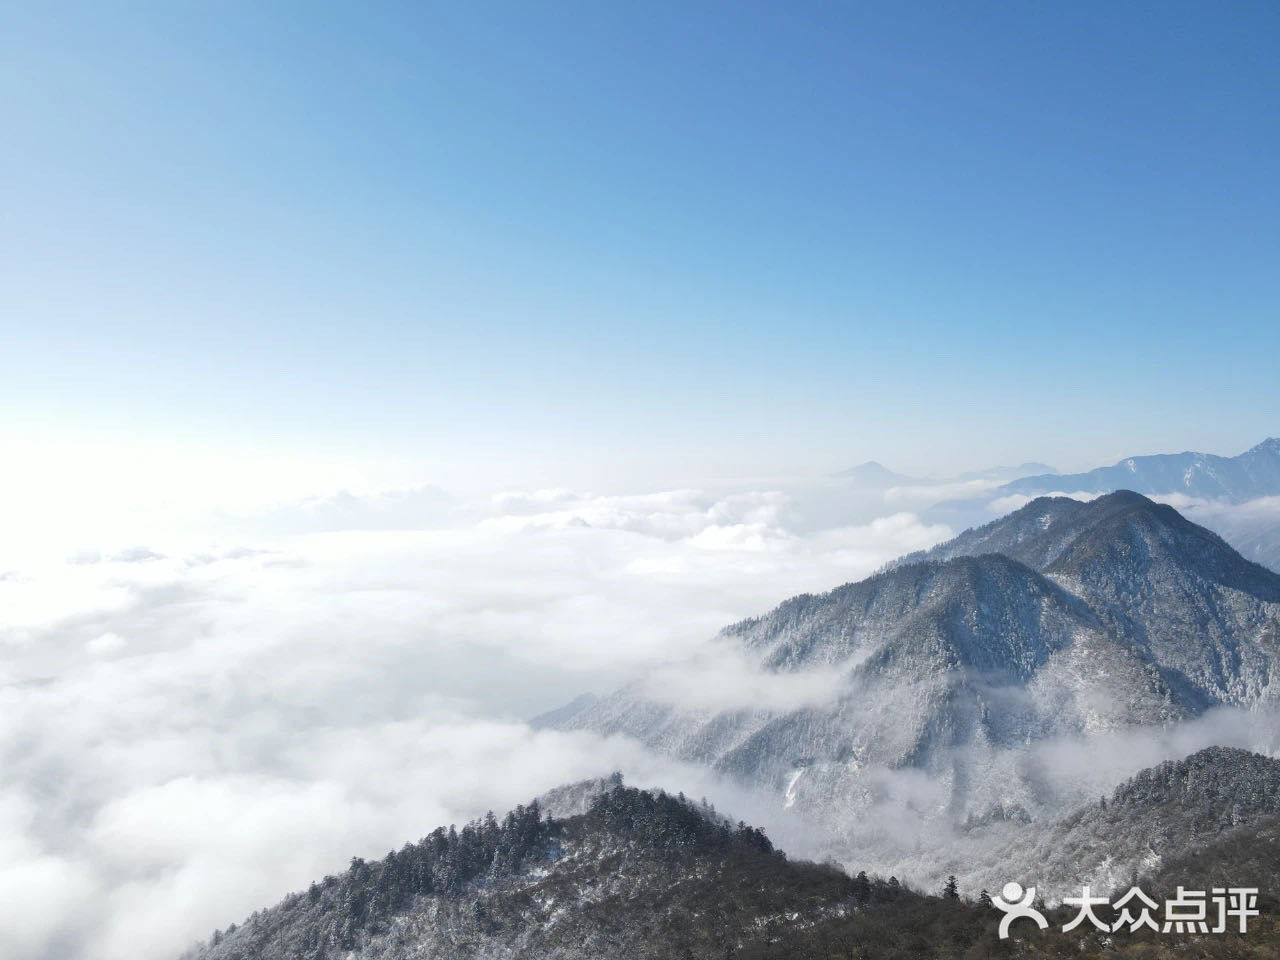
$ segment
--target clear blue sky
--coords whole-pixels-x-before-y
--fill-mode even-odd
[[[411,461],[424,480],[491,475],[494,483],[833,469],[873,456],[903,470],[962,468],[1032,458],[1083,468],[1126,454],[1192,448],[1232,454],[1280,429],[1280,109],[1280,6],[1273,3],[252,3],[4,4],[0,11],[0,428],[277,447],[333,456]]]

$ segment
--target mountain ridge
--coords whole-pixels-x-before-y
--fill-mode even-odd
[[[1171,957],[1184,955],[1186,942],[1096,936],[1062,941],[1056,930],[1075,914],[1066,908],[1044,908],[1052,927],[1043,937],[1025,930],[1014,943],[997,939],[998,914],[975,897],[981,877],[937,878],[938,897],[922,895],[895,880],[787,858],[757,828],[731,822],[704,802],[624,786],[617,776],[565,788],[598,787],[584,812],[564,819],[543,818],[537,801],[515,808],[501,823],[491,814],[458,830],[442,828],[375,863],[353,858],[349,868],[283,900],[185,952],[183,960],[590,960],[606,955],[651,960],[834,960],[851,956],[897,958],[921,956],[966,960],[979,956]],[[1116,894],[1134,882],[1155,895],[1172,894],[1175,881],[1203,890],[1208,868],[1215,886],[1250,884],[1262,888],[1264,912],[1274,905],[1269,888],[1280,862],[1276,804],[1280,797],[1280,760],[1217,746],[1142,770],[1103,799],[1068,816],[1037,840],[997,852],[1001,878],[1017,878],[1053,901],[1089,881],[1095,893]],[[1251,930],[1250,938],[1198,941],[1197,957],[1267,956],[1270,946]],[[1061,862],[1076,873],[1063,885]]]
[[[998,551],[1028,564],[1088,603],[1111,630],[1137,644],[1167,665],[1172,681],[1204,705],[1261,699],[1272,686],[1268,668],[1254,655],[1260,652],[1238,642],[1241,636],[1258,637],[1270,658],[1275,654],[1280,604],[1280,575],[1239,555],[1223,538],[1189,521],[1172,508],[1130,491],[1118,491],[1084,503],[1068,498],[1038,498],[1012,513],[926,551],[904,557],[891,567]],[[1207,649],[1196,649],[1186,638],[1198,632]],[[1178,645],[1165,641],[1171,633],[1181,636]]]
[[[765,946],[786,933],[877,900],[910,895],[882,883],[859,882],[833,867],[789,861],[758,828],[730,822],[709,806],[665,793],[625,787],[616,776],[604,781],[584,812],[563,819],[543,818],[537,801],[515,808],[500,824],[492,814],[458,829],[440,827],[423,839],[372,863],[354,857],[348,869],[289,896],[186,953],[185,960],[330,960],[357,955],[365,960],[489,960],[496,957],[583,958],[614,954],[636,957],[724,957],[724,947]],[[705,922],[706,911],[715,911],[717,923]]]
[[[1226,538],[1240,554],[1280,572],[1280,438],[1270,437],[1234,458],[1194,452],[1130,457],[1111,465],[1080,473],[1062,475],[1052,471],[1008,479],[998,488],[932,504],[921,515],[929,523],[944,523],[958,530],[986,523],[995,511],[1003,512],[1016,502],[1045,495],[1095,496],[1127,488],[1152,497],[1187,498],[1181,507],[1193,513],[1195,520]]]
[[[632,737],[661,754],[707,767],[777,802],[787,817],[814,824],[840,858],[868,857],[877,870],[920,860],[902,840],[903,831],[935,836],[941,851],[959,824],[988,822],[997,833],[1018,823],[1053,820],[1087,798],[1090,780],[1072,783],[1045,775],[1035,746],[1189,722],[1212,708],[1256,708],[1280,700],[1280,576],[1239,556],[1223,539],[1139,494],[1126,491],[1088,501],[1047,497],[924,554],[909,557],[860,582],[788,599],[769,612],[728,626],[719,637],[747,655],[766,676],[820,672],[835,679],[835,692],[825,700],[794,705],[753,702],[732,710],[688,708],[639,682],[606,696],[571,718],[564,728]],[[905,809],[911,824],[896,831],[871,829],[885,817],[900,819]]]
[[[1012,480],[999,488],[998,495],[1021,494],[1035,495],[1056,492],[1104,493],[1123,488],[1153,495],[1182,494],[1210,499],[1226,499],[1236,502],[1280,494],[1280,438],[1270,437],[1233,458],[1187,450],[1181,453],[1128,457],[1112,465],[1076,474],[1044,474]]]
[[[1243,749],[1215,746],[1143,769],[1117,786],[1106,798],[1082,806],[1057,821],[990,852],[987,858],[1052,898],[1075,893],[1084,882],[1101,892],[1124,892],[1135,876],[1159,872],[1168,862],[1189,858],[1202,848],[1221,843],[1240,830],[1268,822],[1280,813],[1280,760]]]

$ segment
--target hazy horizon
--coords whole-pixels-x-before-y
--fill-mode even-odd
[[[0,243],[0,435],[104,458],[106,472],[182,454],[307,465],[316,495],[366,479],[374,486],[655,488],[707,477],[822,474],[873,458],[909,475],[1041,460],[1074,471],[1137,453],[1193,449],[1232,454],[1277,431],[1277,246],[1275,9],[1081,4],[1047,10],[951,6],[926,13],[888,5],[786,11],[710,4],[618,10],[560,3],[533,13],[505,1],[446,8],[382,2],[344,8],[71,3],[57,13],[13,4],[0,14],[0,85],[9,149],[0,160],[7,229]]]

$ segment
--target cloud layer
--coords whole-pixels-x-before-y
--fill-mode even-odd
[[[803,829],[700,772],[657,760],[630,743],[530,729],[523,720],[585,691],[603,692],[640,675],[659,696],[702,711],[764,704],[780,709],[825,701],[837,679],[823,674],[768,678],[709,643],[720,627],[792,596],[861,578],[895,556],[940,542],[955,531],[909,512],[956,492],[952,487],[854,491],[832,482],[600,495],[551,488],[464,499],[425,486],[369,496],[346,493],[205,512],[196,523],[170,503],[89,534],[42,524],[30,509],[14,529],[49,530],[48,537],[0,543],[0,852],[0,955],[13,960],[157,960],[359,856],[375,857],[440,825],[511,806],[559,783],[622,768],[635,781],[706,794],[735,813],[773,825],[780,840],[804,852]],[[1271,502],[1231,507],[1198,502],[1174,504],[1211,526],[1247,529],[1280,518]]]
[[[172,958],[189,943],[358,856],[375,857],[444,823],[508,807],[559,783],[620,768],[636,779],[725,796],[704,774],[659,762],[629,743],[530,729],[521,718],[663,665],[705,663],[705,642],[722,626],[801,591],[823,589],[864,575],[895,555],[933,544],[951,532],[903,512],[865,521],[815,525],[801,498],[775,490],[678,490],[626,496],[594,496],[561,490],[516,492],[466,503],[429,490],[364,498],[345,494],[221,518],[238,539],[215,544],[188,535],[68,544],[56,551],[7,551],[0,588],[0,853],[0,954],[13,960]],[[796,678],[789,688],[764,687],[746,664],[717,695],[801,702],[825,695],[824,678]]]

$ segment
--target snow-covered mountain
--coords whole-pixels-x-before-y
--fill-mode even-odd
[[[834,868],[788,861],[758,829],[726,822],[712,809],[674,796],[631,789],[616,783],[593,797],[584,811],[569,817],[544,817],[536,804],[516,809],[502,821],[491,816],[458,830],[442,828],[375,863],[354,859],[348,868],[214,936],[187,954],[189,960],[331,960],[358,957],[362,960],[590,960],[610,956],[650,960],[716,960],[770,956],[771,945],[878,903],[924,904],[929,901],[888,884],[857,880]]]
[[[1219,534],[1246,558],[1280,572],[1280,495],[1256,500],[1224,509],[1217,504],[1194,505],[1195,518]]]
[[[1144,770],[1120,785],[1108,796],[1085,804],[1055,823],[1019,833],[1014,840],[991,848],[982,858],[988,871],[995,865],[1026,883],[1033,883],[1048,898],[1074,894],[1084,882],[1097,891],[1125,890],[1134,877],[1155,873],[1172,860],[1185,860],[1243,828],[1269,821],[1280,813],[1280,760],[1239,749],[1214,746]]]
[[[1219,536],[1185,519],[1175,510],[1126,490],[1085,503],[1068,498],[1039,498],[1006,517],[970,531],[925,553],[906,556],[896,566],[999,552],[1035,569],[1090,605],[1113,635],[1127,640],[1145,652],[1179,696],[1202,707],[1225,703],[1251,703],[1271,694],[1270,666],[1277,650],[1276,613],[1280,598],[1280,576],[1240,555]]]
[[[1055,900],[1087,883],[1105,892],[1147,875],[1162,884],[1186,881],[1202,862],[1236,882],[1272,884],[1280,874],[1280,760],[1227,746],[1177,750],[1196,737],[1221,744],[1235,715],[1279,742],[1280,576],[1241,557],[1221,538],[1141,495],[1123,490],[1088,502],[1048,497],[862,580],[819,595],[802,595],[722,631],[718,645],[754,663],[764,678],[836,680],[787,703],[768,697],[729,710],[687,703],[644,681],[539,718],[542,725],[635,737],[661,753],[710,767],[765,798],[793,837],[810,833],[846,870],[788,861],[761,832],[680,797],[626,788],[617,775],[558,787],[500,821],[492,817],[434,833],[374,864],[359,860],[193,951],[198,960],[525,958],[682,958],[843,956],[874,929],[887,955],[947,955],[945,943],[969,948],[992,933],[981,907],[918,896],[880,878],[893,873],[933,890],[951,873],[969,893],[1017,879]],[[1178,757],[1140,772],[1152,751]]]
[[[1023,498],[1049,494],[1096,495],[1128,489],[1153,497],[1170,498],[1183,507],[1194,520],[1224,537],[1242,556],[1280,571],[1280,439],[1272,438],[1233,458],[1193,452],[1127,458],[1114,465],[1076,474],[1062,475],[1050,472],[1012,479],[995,489],[933,504],[921,514],[930,523],[945,523],[957,529],[983,523]]]
[[[591,960],[606,956],[644,960],[834,960],[851,956],[963,958],[1016,955],[997,940],[998,914],[973,900],[983,883],[981,870],[956,871],[969,900],[921,895],[892,879],[789,859],[760,830],[726,819],[709,806],[666,794],[627,788],[617,776],[561,787],[562,794],[582,798],[569,813],[545,815],[537,800],[499,819],[491,815],[458,829],[441,828],[374,863],[354,858],[348,868],[230,926],[188,951],[183,960]],[[1157,897],[1182,882],[1192,889],[1246,884],[1262,889],[1267,909],[1280,862],[1276,807],[1280,799],[1280,761],[1239,750],[1213,748],[1144,770],[1111,793],[1032,836],[986,851],[999,876],[1034,884],[1054,899],[1089,882],[1096,893],[1117,893],[1135,880]],[[1177,939],[1150,944],[1086,934],[1087,939],[1062,940],[1054,928],[1043,938],[1021,934],[1015,948],[1018,957],[1119,956],[1162,958],[1186,955]],[[1266,941],[1254,931],[1246,954],[1240,941],[1210,939],[1195,944],[1222,947],[1197,957],[1272,956],[1276,948],[1274,932]],[[1067,922],[1073,911],[1049,913],[1056,926]]]
[[[720,638],[748,654],[768,675],[835,674],[835,691],[826,701],[717,711],[679,703],[639,681],[570,716],[565,728],[628,735],[681,760],[700,763],[776,797],[780,806],[819,825],[838,849],[855,850],[887,869],[910,855],[901,845],[904,815],[913,830],[947,830],[962,822],[1012,823],[1058,816],[1099,784],[1086,776],[1071,784],[1036,759],[1035,745],[1188,721],[1217,706],[1258,707],[1279,699],[1275,673],[1280,661],[1280,576],[1242,558],[1219,537],[1140,495],[1125,491],[1084,503],[1065,498],[1040,499],[1004,518],[864,580],[821,595],[796,596],[766,615],[728,627]]]
[[[1184,494],[1193,497],[1242,501],[1280,494],[1280,438],[1270,438],[1234,458],[1196,452],[1130,457],[1111,466],[1073,475],[1050,474],[1026,477],[1009,482],[1001,488],[1001,493],[1034,495],[1055,492],[1109,492],[1123,488],[1150,495]]]
[[[529,725],[535,729],[554,728],[562,726],[574,716],[593,705],[598,698],[592,693],[584,693],[576,697],[568,703],[560,707],[534,717],[529,720]]]

